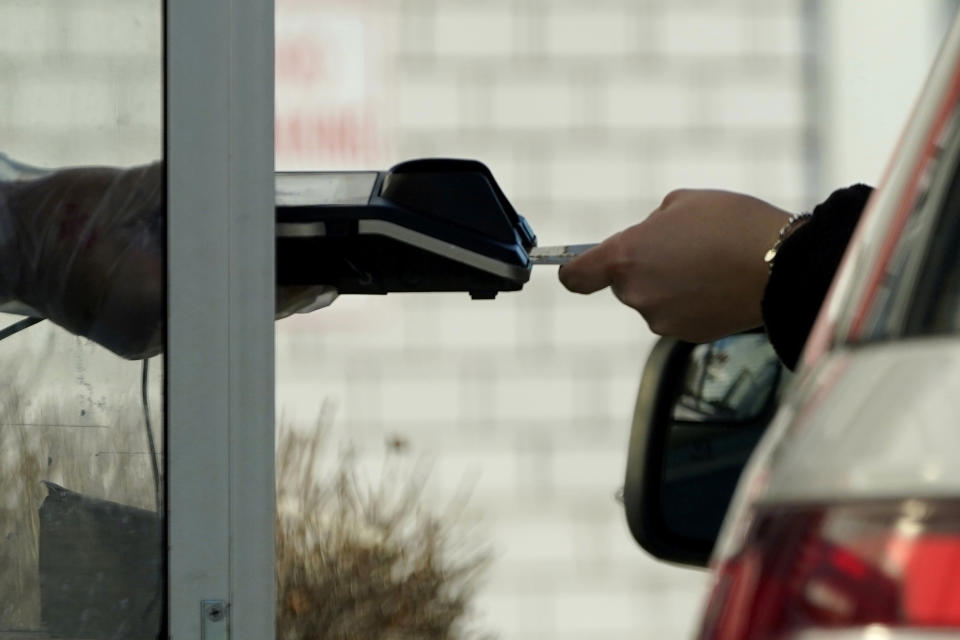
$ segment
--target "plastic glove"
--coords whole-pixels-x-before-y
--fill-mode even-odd
[[[90,338],[121,356],[137,360],[162,352],[163,329],[162,163],[124,169],[106,168],[81,168],[46,171],[18,165],[0,156],[0,264],[0,308],[18,310],[45,317],[73,333]],[[330,305],[337,294],[331,287],[280,287],[277,292],[277,318]]]
[[[293,314],[304,314],[330,306],[338,296],[338,291],[334,287],[323,285],[304,287],[283,286],[277,287],[277,295],[276,318],[281,319]]]
[[[0,228],[14,228],[14,245],[1,247],[5,298],[24,305],[75,334],[85,336],[126,358],[143,358],[161,352],[163,300],[162,219],[162,166],[157,163],[129,169],[97,168],[67,169],[44,173],[33,171],[31,177],[3,183],[0,216]]]

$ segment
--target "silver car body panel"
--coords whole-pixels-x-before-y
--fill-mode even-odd
[[[960,340],[953,338],[930,338],[876,344],[832,354],[831,359],[788,409],[789,420],[769,452],[771,469],[765,490],[755,498],[760,502],[835,501],[889,498],[923,498],[960,496],[960,385]]]

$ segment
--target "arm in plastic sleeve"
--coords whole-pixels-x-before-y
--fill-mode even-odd
[[[137,360],[162,352],[163,328],[163,167],[161,162],[124,169],[102,167],[72,168],[46,172],[25,167],[0,157],[0,238],[0,305],[28,310],[29,314],[47,318],[69,331],[91,339],[123,357]],[[328,287],[302,287],[278,290],[276,302],[278,317],[318,305],[318,296],[329,304],[337,293]]]

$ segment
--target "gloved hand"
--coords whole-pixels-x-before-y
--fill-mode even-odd
[[[325,285],[315,286],[277,286],[276,319],[282,319],[295,313],[304,314],[330,306],[338,296],[337,288]]]
[[[12,243],[0,246],[0,262],[4,263],[3,296],[23,304],[71,332],[91,339],[127,358],[143,358],[160,352],[162,339],[163,285],[162,234],[162,169],[160,163],[128,169],[96,168],[65,169],[2,184],[0,228],[12,229]]]
[[[77,168],[45,172],[17,166],[0,156],[0,254],[0,305],[30,310],[79,335],[86,336],[125,358],[138,359],[158,354],[162,350],[163,292],[163,268],[162,163],[124,169],[106,168]],[[331,304],[337,292],[328,286],[282,287],[277,290],[277,317],[316,309]]]

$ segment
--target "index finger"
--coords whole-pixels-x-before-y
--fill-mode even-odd
[[[575,293],[588,294],[593,293],[611,285],[610,266],[614,252],[614,244],[619,234],[616,234],[597,246],[576,257],[559,269],[558,276],[564,287]]]

